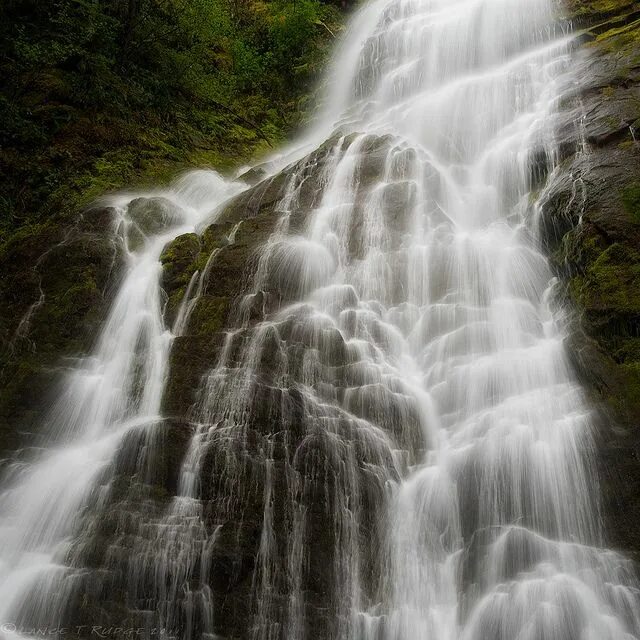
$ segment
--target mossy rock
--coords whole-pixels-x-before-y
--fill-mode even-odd
[[[596,259],[589,263],[584,274],[572,280],[572,291],[579,305],[589,311],[610,310],[617,313],[625,314],[636,314],[640,320],[640,253],[629,247],[619,243],[615,243],[610,245],[598,255]]]
[[[127,217],[133,221],[146,235],[155,234],[162,231],[183,221],[184,215],[182,211],[171,201],[163,197],[140,197],[134,199],[128,204],[127,211]]]
[[[113,211],[107,208],[87,211],[71,224],[65,220],[51,220],[48,224],[22,228],[0,247],[0,267],[4,276],[0,284],[0,293],[3,303],[0,319],[0,337],[2,344],[0,359],[0,432],[0,448],[13,449],[40,430],[43,409],[54,393],[66,357],[84,355],[91,349],[121,273],[122,247],[114,234]]]
[[[171,228],[179,225],[184,221],[185,215],[183,211],[168,199],[161,197],[140,197],[132,200],[127,207],[127,243],[129,250],[134,251],[143,246],[148,238],[166,232]]]
[[[640,224],[640,183],[633,183],[623,189],[622,196],[622,201],[624,206],[632,221],[637,224]]]
[[[213,336],[224,328],[229,315],[231,298],[206,295],[201,298],[196,304],[191,317],[190,324],[192,328],[192,335],[199,337]]]
[[[640,377],[640,183],[640,146],[635,138],[640,117],[638,94],[640,87],[640,8],[637,3],[623,0],[571,0],[564,13],[582,31],[574,55],[575,89],[560,107],[558,137],[565,152],[562,163],[544,192],[541,232],[543,241],[558,275],[564,281],[564,297],[571,313],[566,351],[599,413],[595,432],[601,469],[603,514],[611,545],[640,561],[640,541],[637,524],[640,513]],[[579,138],[590,144],[587,154],[574,142]]]
[[[165,247],[160,257],[160,261],[163,267],[163,271],[161,283],[164,290],[170,295],[173,293],[176,288],[183,287],[188,284],[195,269],[196,258],[199,256],[202,246],[198,235],[194,233],[189,233],[179,236]]]

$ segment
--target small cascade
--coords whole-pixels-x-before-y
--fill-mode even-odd
[[[3,524],[0,533],[0,618],[12,629],[63,628],[65,612],[83,586],[81,566],[74,567],[74,552],[88,513],[98,518],[112,488],[116,456],[126,439],[137,431],[152,444],[155,424],[159,421],[161,400],[166,379],[168,357],[173,336],[164,326],[159,278],[161,271],[160,254],[167,242],[215,216],[216,202],[223,202],[242,186],[224,181],[215,173],[202,171],[187,176],[170,189],[143,196],[117,196],[107,203],[115,210],[113,233],[120,235],[126,256],[126,273],[92,355],[71,370],[63,382],[59,398],[47,416],[51,445],[35,460],[19,460],[6,466],[0,503]],[[140,476],[144,477],[147,465],[140,459]]]

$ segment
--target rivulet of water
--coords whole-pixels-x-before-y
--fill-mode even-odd
[[[544,176],[558,161],[552,119],[570,73],[570,35],[557,27],[553,0],[379,0],[362,7],[337,54],[327,96],[316,126],[267,166],[273,175],[287,167],[273,234],[263,245],[233,313],[217,360],[204,378],[189,416],[194,428],[175,497],[163,512],[143,520],[129,557],[116,560],[128,570],[125,599],[131,608],[145,606],[149,622],[184,640],[221,638],[211,577],[212,556],[224,537],[243,540],[248,526],[259,529],[245,593],[245,637],[254,639],[435,640],[616,640],[640,638],[640,609],[631,564],[603,546],[594,455],[592,410],[567,361],[561,310],[551,308],[554,279],[535,235]],[[159,292],[160,252],[169,239],[202,222],[241,187],[202,172],[161,195],[169,222],[153,234],[131,235],[136,206],[130,197],[115,199],[129,244],[127,273],[92,358],[72,372],[50,420],[59,440],[37,462],[11,467],[0,502],[3,514],[0,619],[54,625],[77,581],[67,552],[89,514],[99,513],[116,448],[128,431],[158,422],[172,336],[185,330],[212,263],[193,278],[172,332],[163,326]],[[318,183],[314,204],[303,203],[299,193],[311,179]],[[260,521],[246,523],[247,514],[260,502]],[[327,147],[320,165],[314,148]]]

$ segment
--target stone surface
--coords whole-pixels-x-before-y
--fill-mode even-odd
[[[565,295],[573,310],[569,351],[581,377],[602,409],[597,432],[603,482],[603,512],[610,544],[640,560],[640,538],[637,525],[640,509],[640,222],[638,211],[640,188],[640,111],[640,7],[637,2],[606,0],[569,2],[569,17],[582,30],[579,49],[574,53],[576,85],[563,105],[558,130],[566,158],[551,178],[541,221],[541,233],[558,273],[566,286]]]
[[[23,444],[36,442],[43,408],[55,393],[58,379],[66,357],[86,354],[92,345],[118,283],[122,253],[114,232],[113,211],[108,208],[95,208],[87,211],[73,223],[53,219],[45,224],[24,228],[0,247],[0,362],[0,455]]]

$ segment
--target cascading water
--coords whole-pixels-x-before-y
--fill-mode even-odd
[[[215,364],[204,378],[189,416],[193,430],[174,497],[163,510],[139,512],[113,534],[103,569],[125,577],[118,586],[127,611],[136,611],[146,638],[158,627],[166,637],[187,639],[227,637],[217,624],[216,550],[229,543],[254,545],[247,578],[239,581],[245,617],[234,634],[257,639],[334,638],[369,640],[617,640],[640,637],[640,608],[629,562],[602,547],[591,429],[592,411],[566,360],[561,312],[550,313],[554,281],[535,234],[540,199],[532,195],[558,156],[551,123],[569,63],[570,37],[556,31],[552,0],[379,0],[361,10],[336,61],[333,82],[320,123],[299,144],[271,162],[271,174],[286,176],[275,210],[276,222],[238,299]],[[241,188],[199,173],[180,188],[163,193],[166,225],[154,234],[131,235],[136,200],[116,199],[131,249],[127,273],[93,357],[73,371],[50,419],[60,440],[36,462],[11,465],[0,504],[4,514],[0,617],[18,630],[63,623],[68,600],[85,586],[78,540],[89,540],[110,491],[115,454],[131,430],[141,431],[144,450],[153,450],[173,335],[186,331],[217,254],[192,278],[171,333],[163,326],[158,261],[163,245],[193,225],[213,219],[212,211]],[[226,242],[244,231],[240,222]]]
[[[150,195],[156,198],[153,220],[148,220],[148,201],[131,196],[118,196],[112,203],[117,212],[115,233],[122,237],[126,256],[126,274],[92,357],[81,362],[65,379],[60,397],[50,413],[51,448],[41,454],[35,462],[10,462],[5,470],[6,489],[0,496],[3,524],[0,533],[0,619],[6,624],[2,629],[6,636],[21,635],[17,629],[48,629],[48,634],[60,627],[64,610],[78,585],[80,569],[74,568],[70,551],[88,510],[99,513],[112,474],[113,459],[124,438],[136,429],[142,429],[142,437],[152,439],[153,426],[158,420],[167,367],[167,359],[173,335],[163,326],[159,277],[161,271],[160,254],[167,242],[181,233],[193,230],[195,224],[213,218],[216,204],[238,191],[240,185],[226,183],[214,173],[197,172],[179,182],[175,188]]]

